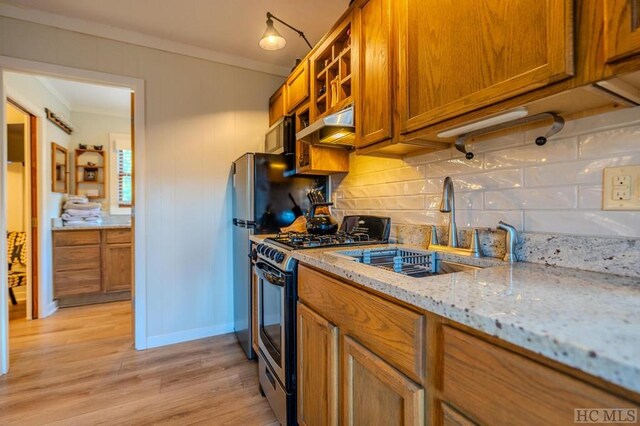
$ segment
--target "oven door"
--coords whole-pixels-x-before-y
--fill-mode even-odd
[[[258,261],[255,267],[258,277],[259,299],[259,346],[268,363],[278,377],[283,386],[286,384],[286,369],[285,356],[286,352],[285,341],[285,331],[287,327],[286,309],[287,295],[286,287],[287,283],[287,275],[263,262]]]

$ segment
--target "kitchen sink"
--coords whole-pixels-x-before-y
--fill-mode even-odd
[[[390,271],[417,278],[454,273],[461,272],[469,272],[483,268],[475,266],[439,259],[434,252],[429,252],[409,249],[391,248],[366,248],[368,249],[339,251],[331,254],[360,263],[366,264]]]

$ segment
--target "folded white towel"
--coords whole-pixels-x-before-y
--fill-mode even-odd
[[[86,216],[81,216],[71,215],[67,213],[63,213],[61,217],[64,220],[74,220],[72,221],[81,220],[100,220],[102,216],[94,214]]]
[[[100,203],[86,202],[88,203],[76,203],[69,201],[64,204],[63,208],[66,209],[88,210],[98,209],[102,207]]]
[[[101,215],[101,210],[99,209],[86,210],[70,209],[65,209],[64,213],[71,216],[83,217],[96,216],[100,217]]]
[[[66,200],[67,201],[79,204],[85,204],[89,202],[88,198],[84,195],[67,195]]]

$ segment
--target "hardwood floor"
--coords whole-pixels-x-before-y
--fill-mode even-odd
[[[219,425],[269,425],[277,423],[268,403],[258,392],[257,363],[247,360],[232,334],[143,351],[134,351],[132,342],[130,301],[61,309],[52,316],[43,320],[29,321],[19,319],[10,321],[10,372],[0,378],[0,425],[97,425],[196,424]]]

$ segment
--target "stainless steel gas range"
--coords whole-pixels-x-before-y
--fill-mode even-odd
[[[385,217],[367,216],[346,216],[338,233],[324,236],[294,233],[280,234],[272,238],[268,238],[258,245],[252,255],[258,280],[258,315],[259,377],[261,390],[267,398],[281,425],[296,425],[296,312],[297,290],[297,262],[293,256],[293,250],[312,249],[341,246],[353,246],[388,243],[390,228],[390,219]]]

